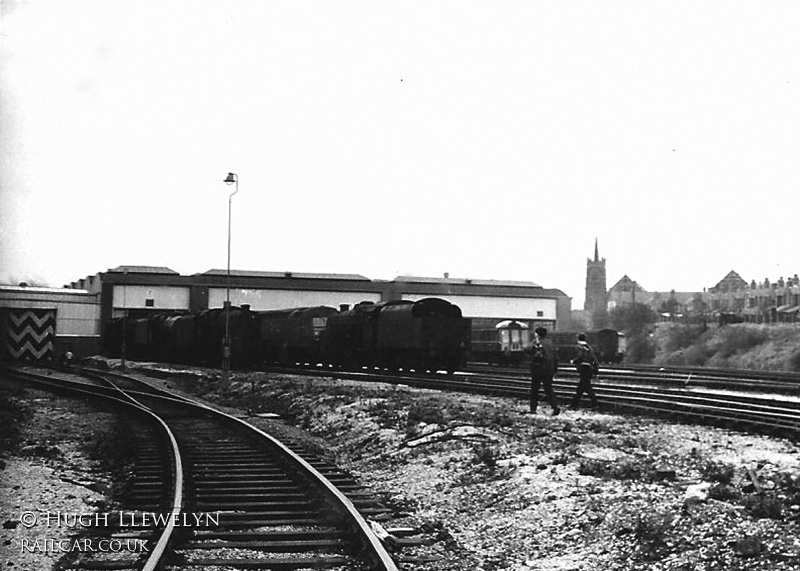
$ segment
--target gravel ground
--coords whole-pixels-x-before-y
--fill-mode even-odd
[[[800,460],[797,446],[790,441],[658,420],[585,411],[567,411],[558,416],[526,414],[526,405],[513,399],[441,393],[388,384],[259,375],[241,379],[222,395],[200,380],[187,388],[226,404],[246,403],[251,412],[274,410],[314,436],[315,442],[377,493],[381,493],[397,517],[384,526],[415,528],[429,545],[398,551],[406,569],[447,570],[696,570],[800,570]]]
[[[525,404],[511,399],[441,393],[387,384],[315,379],[273,374],[237,375],[228,390],[219,391],[212,377],[186,372],[169,380],[154,381],[229,407],[241,406],[252,423],[299,438],[360,478],[393,509],[393,519],[379,523],[393,534],[389,540],[404,570],[562,570],[800,570],[800,460],[797,446],[791,441],[642,418],[585,411],[568,411],[551,418],[545,406],[536,417],[525,413]],[[61,457],[51,458],[24,453],[25,448],[54,437],[55,419],[74,427],[88,421],[87,410],[74,410],[55,399],[26,421],[25,444],[15,456],[6,454],[6,468],[2,475],[2,521],[12,521],[23,508],[55,510],[69,496],[79,504],[62,506],[71,513],[90,511],[104,496],[79,483],[98,474],[77,440],[62,432]],[[32,562],[19,557],[19,534],[33,531],[19,527],[5,531],[0,562],[9,569],[46,569],[48,561]],[[278,412],[288,423],[257,417],[260,412]],[[408,535],[423,545],[396,547]]]
[[[87,447],[113,421],[110,415],[89,406],[36,391],[7,391],[0,389],[0,402],[19,401],[25,404],[24,415],[14,423],[19,432],[13,445],[2,454],[0,477],[0,521],[2,525],[2,539],[0,543],[0,565],[7,570],[39,571],[53,568],[72,548],[70,541],[77,538],[81,528],[68,519],[76,514],[91,514],[106,506],[110,477],[88,453]]]

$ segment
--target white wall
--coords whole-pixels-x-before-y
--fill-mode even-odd
[[[249,289],[231,289],[230,294],[231,304],[236,306],[248,303],[253,311],[258,311],[299,307],[328,306],[338,309],[341,304],[347,304],[352,306],[361,301],[369,301],[376,302],[380,301],[380,295],[375,293],[346,292],[330,291],[301,291],[279,290]],[[226,299],[226,290],[222,288],[209,288],[209,308],[222,308]]]
[[[190,306],[190,287],[160,286],[150,285],[146,286],[134,285],[115,285],[113,289],[113,305],[114,309],[133,308],[143,308],[147,307],[155,309],[188,310]],[[153,299],[154,306],[146,306],[146,299]]]

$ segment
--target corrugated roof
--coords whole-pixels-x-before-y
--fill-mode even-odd
[[[287,272],[254,271],[240,270],[231,270],[229,274],[233,277],[275,278],[288,278],[307,279],[330,280],[346,280],[369,281],[369,278],[355,274],[331,274],[319,273]],[[197,275],[216,276],[227,276],[227,270],[222,269],[213,269]]]
[[[109,269],[108,273],[136,273],[159,274],[179,275],[179,273],[167,267],[143,266],[118,266],[117,268]]]
[[[533,282],[506,280],[493,280],[462,278],[438,278],[410,276],[398,276],[393,281],[398,282],[436,284],[459,285],[474,285],[500,287],[504,286],[509,287],[517,287],[540,288],[543,286]]]

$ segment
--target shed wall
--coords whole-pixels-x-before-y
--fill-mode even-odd
[[[474,318],[512,318],[523,319],[556,320],[556,312],[557,304],[555,299],[541,298],[470,296],[449,295],[435,295],[461,307],[463,316]],[[403,294],[402,299],[413,301],[434,296],[414,294]]]

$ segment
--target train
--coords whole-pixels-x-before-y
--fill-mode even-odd
[[[626,348],[626,339],[624,334],[616,330],[608,328],[585,331],[587,341],[595,350],[599,361],[606,364],[619,363],[624,359]],[[577,355],[577,336],[579,332],[552,332],[547,335],[554,343],[558,351],[559,359],[563,362],[568,362]]]
[[[320,306],[254,312],[247,305],[210,309],[195,313],[167,312],[145,315],[116,318],[107,324],[103,337],[103,352],[110,357],[124,356],[129,359],[201,365],[216,367],[222,364],[225,332],[229,331],[230,362],[232,367],[254,369],[272,365],[315,364],[339,368],[370,367],[452,372],[466,364],[470,346],[471,321],[463,316],[458,306],[439,298],[426,298],[416,301],[403,300],[358,303],[353,308]]]

